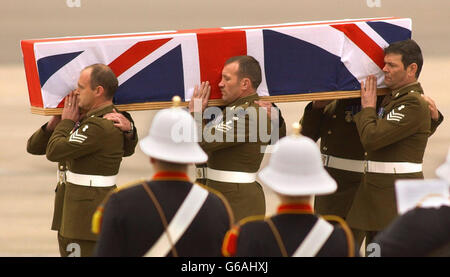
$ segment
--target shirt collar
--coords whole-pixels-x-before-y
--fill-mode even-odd
[[[109,113],[113,112],[113,108],[114,110],[115,108],[113,104],[107,104],[109,105],[102,106],[95,109],[91,111],[90,111],[86,114],[86,118],[94,116],[102,116],[108,113]]]
[[[184,172],[176,171],[159,171],[153,175],[152,180],[153,181],[169,180],[182,181],[190,182],[188,175]]]
[[[312,207],[310,206],[312,205],[301,203],[291,203],[289,204],[282,204],[278,207],[277,212],[278,214],[283,213],[296,213],[300,212],[302,213],[313,214],[314,212]]]
[[[243,97],[237,99],[232,103],[227,106],[238,106],[243,104],[247,102],[249,104],[259,99],[259,97],[257,93],[253,93],[253,94]]]

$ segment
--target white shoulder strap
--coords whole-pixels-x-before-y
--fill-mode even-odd
[[[295,257],[314,257],[319,251],[328,239],[334,229],[333,225],[332,225],[323,219],[319,218],[309,233],[306,237],[301,243],[292,256]]]
[[[203,205],[208,195],[208,191],[200,186],[194,184],[191,189],[184,201],[180,207],[171,221],[167,229],[174,244],[179,240],[192,222],[195,217],[200,209]],[[156,242],[144,256],[147,257],[165,257],[171,248],[171,244],[166,230],[159,238]]]

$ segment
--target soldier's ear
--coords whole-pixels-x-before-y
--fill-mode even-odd
[[[241,83],[241,88],[244,90],[248,90],[251,86],[251,82],[249,78],[244,78],[246,77],[242,78]]]
[[[96,87],[95,92],[96,96],[104,96],[105,98],[106,94],[105,96],[105,91],[103,87],[101,86],[97,86],[97,89]]]
[[[418,65],[415,63],[410,64],[407,68],[407,74],[410,76],[415,78],[417,70],[418,70]]]

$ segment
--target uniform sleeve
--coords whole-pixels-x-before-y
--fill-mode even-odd
[[[46,148],[49,140],[52,134],[53,133],[46,130],[47,123],[40,128],[28,139],[27,144],[27,152],[34,155],[45,155],[46,153]]]
[[[431,120],[431,131],[430,136],[432,136],[435,132],[440,124],[443,122],[444,118],[440,111],[438,111],[439,115],[438,120],[436,121],[432,119]]]
[[[116,257],[125,255],[124,250],[121,243],[125,241],[123,237],[123,233],[120,227],[118,214],[120,213],[120,201],[117,199],[116,194],[112,194],[105,206],[100,235],[99,236],[94,254],[94,256],[101,257]]]
[[[312,102],[311,102],[305,107],[303,116],[300,121],[300,124],[302,127],[301,131],[302,135],[306,136],[310,138],[315,141],[319,140],[320,134],[320,128],[322,120],[324,115],[323,113],[323,109],[313,109],[312,106]]]
[[[269,143],[271,136],[271,122],[266,112],[259,112],[259,108],[255,108],[251,115],[248,113],[248,109],[245,109],[245,115],[243,108],[241,114],[237,111],[237,116],[233,116],[230,118],[226,118],[218,124],[207,124],[202,130],[203,133],[202,140],[199,144],[205,152],[210,153],[217,150],[235,146],[241,144],[251,142],[257,142],[261,141],[263,136],[267,134],[267,140],[263,143]],[[261,126],[265,126],[265,130],[260,130]],[[264,116],[266,118],[260,118],[260,116]]]
[[[135,148],[138,142],[138,136],[136,126],[134,125],[134,121],[129,113],[125,112],[122,112],[122,113],[129,121],[133,123],[134,128],[133,133],[131,137],[128,135],[124,133],[124,157],[126,157],[130,156],[135,153]]]
[[[277,131],[274,132],[272,127],[271,139],[270,144],[274,144],[280,139],[286,136],[286,132],[287,132],[286,128],[286,124],[281,112],[281,110],[275,105],[277,104],[271,103],[278,112],[278,114],[277,121],[278,125],[273,124],[273,122],[272,121],[272,126],[276,126],[278,127],[278,131],[276,132]]]
[[[57,162],[64,161],[70,159],[75,159],[97,151],[101,146],[106,135],[104,129],[96,122],[90,121],[88,120],[84,123],[75,131],[71,133],[75,123],[73,121],[65,119],[61,121],[57,126],[49,140],[46,151],[46,155],[49,160]]]
[[[411,97],[402,102],[397,104],[384,118],[380,119],[378,117],[375,108],[370,107],[362,109],[354,118],[363,147],[368,151],[373,151],[395,143],[417,132],[425,124],[429,124],[429,113],[427,109],[426,112],[420,104],[419,100]],[[423,119],[427,117],[427,121]]]

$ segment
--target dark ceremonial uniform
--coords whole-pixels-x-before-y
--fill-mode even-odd
[[[450,206],[442,206],[438,208],[423,208],[419,207],[409,211],[403,215],[397,218],[383,231],[376,236],[373,242],[380,246],[380,254],[384,257],[414,257],[435,256],[450,257]]]
[[[270,218],[258,217],[253,217],[244,219],[236,226],[228,232],[225,238],[222,251],[225,256],[250,257],[273,257],[292,256],[303,243],[316,225],[319,217],[313,213],[312,209],[309,205],[297,204],[284,204],[279,207],[276,215]],[[324,257],[340,257],[354,256],[356,250],[354,244],[352,235],[344,220],[334,217],[341,226],[331,226],[331,232],[317,248],[316,253],[311,256]],[[318,243],[319,239],[312,239],[309,243]]]
[[[185,173],[175,172],[159,172],[148,182],[139,182],[125,188],[121,188],[111,194],[104,207],[103,219],[98,215],[94,220],[96,229],[101,221],[101,231],[95,252],[95,256],[143,256],[156,245],[160,238],[165,236],[166,224],[171,225],[178,211],[184,204],[191,190],[195,187],[205,190],[201,186],[191,183]],[[210,191],[206,191],[206,198],[198,211],[174,244],[174,248],[168,247],[166,251],[154,252],[155,256],[213,256],[220,256],[223,238],[233,221],[231,211],[225,199],[220,195]],[[174,234],[178,232],[173,228],[170,234],[173,242],[176,238]],[[154,198],[153,200],[145,186],[147,186]],[[186,209],[193,209],[189,205]],[[181,224],[174,224],[181,227]]]
[[[114,106],[108,105],[89,112],[79,125],[70,120],[62,120],[56,127],[49,140],[46,151],[48,160],[66,164],[66,172],[64,194],[62,205],[61,222],[59,231],[60,251],[64,251],[74,243],[79,245],[81,256],[88,256],[92,255],[97,236],[91,232],[91,218],[97,207],[108,193],[116,187],[115,180],[124,152],[124,133],[114,126],[112,121],[102,118],[105,114],[113,112]],[[133,153],[134,149],[128,152]]]

